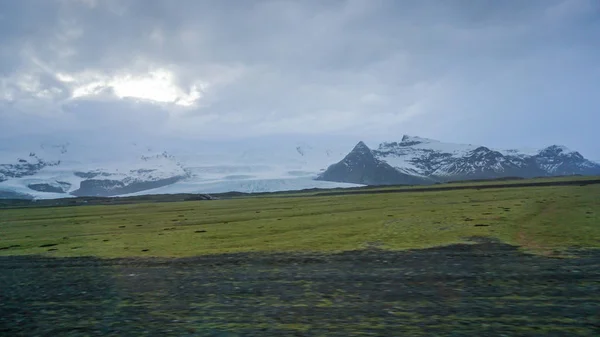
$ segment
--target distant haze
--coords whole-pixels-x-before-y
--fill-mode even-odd
[[[0,149],[40,138],[83,143],[90,141],[164,143],[192,145],[195,140],[217,141],[252,138],[268,143],[290,138],[346,142],[349,150],[359,141],[398,141],[405,133],[459,143],[484,144],[498,148],[542,147],[552,144],[565,145],[590,158],[600,158],[598,131],[600,123],[600,0],[484,0],[478,1],[388,0],[272,1],[128,0],[22,0],[0,2]]]

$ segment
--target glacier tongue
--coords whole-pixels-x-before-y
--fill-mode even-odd
[[[356,187],[363,186],[358,184],[332,182],[324,181],[317,181],[310,177],[302,178],[257,179],[221,180],[208,182],[190,179],[177,182],[171,185],[136,193],[122,195],[125,196],[130,196],[146,194],[165,194],[188,193],[219,193],[232,192],[255,193],[289,191],[319,188],[320,189],[341,188]]]
[[[96,195],[101,196],[124,195],[135,195],[149,193],[211,193],[232,191],[249,192],[262,192],[316,188],[346,187],[358,185],[315,181],[315,177],[331,163],[343,158],[345,149],[342,143],[324,146],[319,142],[294,141],[280,142],[264,141],[242,142],[167,142],[158,146],[154,144],[146,145],[139,142],[103,142],[92,140],[86,143],[41,141],[33,145],[31,141],[19,144],[20,148],[16,149],[4,143],[0,150],[0,197],[17,193],[38,198],[70,197],[74,195]],[[29,157],[30,152],[35,152],[35,157]]]

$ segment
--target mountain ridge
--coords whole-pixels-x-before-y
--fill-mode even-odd
[[[374,149],[369,148],[364,142],[359,142],[362,151],[364,163],[357,159],[353,163],[346,162],[345,172],[338,167],[343,160],[331,166],[317,178],[321,180],[353,183],[368,180],[373,181],[376,176],[393,176],[385,165],[404,175],[404,179],[376,180],[380,185],[402,184],[427,183],[510,177],[530,178],[544,176],[577,175],[600,175],[600,164],[587,160],[578,152],[561,145],[551,145],[535,152],[512,149],[501,150],[479,145],[446,143],[433,139],[404,135],[399,142],[382,142]],[[370,161],[369,156],[382,163],[378,166],[386,169],[370,169],[368,178],[363,176],[360,180],[348,173],[360,168]]]

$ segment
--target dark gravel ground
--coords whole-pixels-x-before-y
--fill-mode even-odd
[[[86,258],[0,257],[0,336],[86,336],[90,335],[215,336],[512,336],[600,336],[600,251],[577,252],[578,258],[566,259],[548,258],[520,253],[514,247],[494,242],[481,242],[473,245],[455,245],[433,249],[398,252],[367,250],[332,255],[312,254],[237,254],[179,259],[128,259],[104,260]]]

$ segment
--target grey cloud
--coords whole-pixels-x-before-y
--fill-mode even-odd
[[[17,129],[24,110],[43,107],[54,112],[63,128],[100,125],[114,134],[129,132],[132,128],[146,134],[177,134],[191,137],[224,135],[241,136],[283,133],[322,133],[391,138],[407,133],[455,141],[516,146],[558,142],[590,152],[597,151],[584,140],[596,134],[591,125],[600,121],[595,107],[599,101],[590,88],[598,87],[600,4],[594,0],[422,1],[365,0],[299,1],[162,1],[158,0],[52,1],[0,1],[0,43],[0,64],[1,90],[12,90],[16,99],[2,105],[0,132],[8,125]],[[117,99],[110,91],[92,99],[67,99],[74,86],[56,79],[58,72],[81,78],[94,75],[117,76],[123,73],[144,74],[155,68],[166,68],[174,74],[174,83],[186,94],[194,84],[205,83],[197,108],[183,108]],[[55,90],[53,97],[43,100],[15,84],[21,76],[38,76],[39,90]],[[53,118],[46,113],[41,116],[51,125]],[[532,133],[531,125],[544,127]],[[36,111],[27,111],[28,120]],[[21,103],[38,100],[37,104]]]

